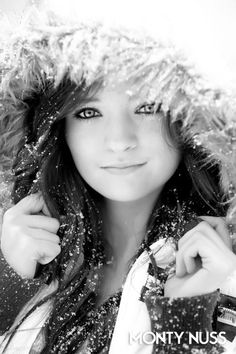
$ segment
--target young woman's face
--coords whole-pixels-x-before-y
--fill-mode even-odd
[[[154,193],[158,196],[165,184],[176,170],[180,159],[180,153],[167,141],[161,120],[164,118],[161,113],[155,112],[154,103],[146,101],[143,97],[129,95],[129,84],[117,84],[115,88],[105,87],[91,100],[85,104],[79,105],[75,111],[66,118],[66,139],[77,169],[85,181],[95,190],[106,198],[118,201],[134,201]]]

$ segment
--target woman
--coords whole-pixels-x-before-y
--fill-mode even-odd
[[[16,136],[20,137],[13,165],[14,172],[12,197],[15,205],[5,213],[2,226],[1,249],[10,266],[23,277],[31,278],[37,275],[42,283],[40,290],[25,306],[1,344],[3,352],[15,350],[34,353],[114,353],[119,352],[134,353],[138,351],[166,353],[200,350],[210,353],[223,351],[220,344],[205,337],[212,333],[212,320],[219,296],[218,288],[229,292],[229,286],[223,282],[235,270],[236,260],[226,228],[217,216],[225,215],[225,193],[231,181],[229,170],[222,167],[221,161],[227,160],[225,142],[232,142],[228,112],[225,120],[220,107],[225,107],[223,93],[205,88],[197,75],[192,74],[186,63],[174,50],[145,36],[141,37],[126,30],[108,29],[100,25],[57,26],[52,23],[41,29],[32,29],[20,34],[21,41],[13,40],[12,46],[8,46],[8,55],[2,82],[2,126],[15,133],[12,139],[16,145]],[[152,334],[177,333],[168,341],[152,341]],[[189,333],[195,334],[200,332],[205,333],[204,340],[190,343]],[[215,151],[222,136],[221,153],[218,157]],[[10,139],[3,155],[9,157]],[[227,169],[232,162],[232,156],[228,156]]]

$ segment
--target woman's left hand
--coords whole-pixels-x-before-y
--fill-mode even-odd
[[[178,244],[178,250],[176,256],[176,275],[166,281],[165,288],[165,296],[179,297],[200,295],[211,292],[219,288],[226,278],[236,267],[236,256],[232,251],[232,245],[230,237],[223,219],[218,217],[214,217],[204,216],[199,224],[185,234],[180,240]]]

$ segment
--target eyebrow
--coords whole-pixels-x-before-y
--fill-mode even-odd
[[[101,101],[97,98],[93,97],[94,98],[85,97],[83,99],[82,97],[79,101],[79,105],[89,103],[99,102]]]
[[[102,101],[97,97],[96,98],[96,94],[94,95],[89,97],[89,96],[80,97],[78,105],[80,106],[81,105],[89,103],[98,103]],[[127,95],[128,97],[129,102],[136,101],[134,100],[139,100],[145,103],[155,103],[155,101],[151,101],[146,98],[141,98],[138,94],[135,94],[131,95]]]

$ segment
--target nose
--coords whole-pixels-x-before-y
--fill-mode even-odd
[[[106,127],[105,141],[108,149],[115,152],[120,152],[130,150],[136,148],[138,142],[137,135],[136,126],[131,117],[127,114],[120,115],[122,116],[115,115],[110,119]]]

